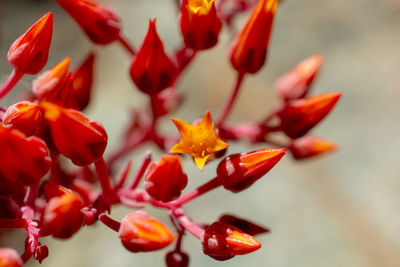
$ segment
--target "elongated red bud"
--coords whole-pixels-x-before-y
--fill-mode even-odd
[[[60,105],[64,107],[73,108],[77,108],[77,104],[75,98],[74,92],[72,89],[72,77],[69,73],[69,69],[71,58],[67,57],[62,61],[50,70],[45,72],[36,79],[33,83],[33,92],[38,99],[42,101],[45,100]]]
[[[214,0],[183,0],[181,9],[180,26],[184,41],[186,46],[196,50],[204,50],[213,47],[218,41],[218,36],[222,26],[222,24],[217,14]]]
[[[275,86],[278,94],[285,100],[290,100],[302,98],[307,94],[316,76],[320,70],[322,66],[324,59],[323,55],[317,54],[304,60],[297,65],[290,71],[281,77],[277,82]]]
[[[335,106],[341,95],[341,93],[327,93],[303,99],[289,101],[284,106],[277,114],[280,118],[282,131],[291,138],[297,138],[304,135],[326,117]]]
[[[181,161],[179,156],[168,155],[164,155],[158,163],[152,163],[149,167],[145,177],[145,182],[144,186],[149,195],[159,201],[168,202],[174,199],[180,195],[182,190],[186,187],[187,183],[187,175],[182,171]]]
[[[130,74],[132,79],[138,88],[142,92],[150,95],[155,94],[172,85],[176,78],[177,70],[175,65],[165,52],[163,43],[156,31],[156,20],[151,20],[147,34],[136,56],[133,60],[130,70]]]
[[[220,222],[215,222],[207,227],[204,232],[201,238],[203,249],[203,253],[215,259],[220,261],[227,260],[237,255],[242,255],[250,253],[260,248],[261,244],[253,237],[241,231],[233,226]]]
[[[233,66],[238,72],[247,73],[255,73],[260,70],[264,64],[266,59],[267,51],[275,13],[277,8],[278,0],[260,0],[243,29],[231,45],[230,54],[230,59]]]
[[[233,192],[239,192],[247,188],[263,176],[276,165],[279,160],[285,155],[286,151],[285,149],[273,148],[267,148],[254,151],[248,153],[244,153],[229,155],[220,162],[217,168],[217,173],[220,183],[227,189]]]
[[[57,0],[61,7],[63,7],[79,25],[86,34],[91,40],[93,42],[97,44],[104,45],[112,42],[118,39],[121,27],[121,23],[119,18],[115,11],[111,7],[89,0]]]
[[[185,253],[181,251],[170,251],[166,256],[166,261],[167,267],[188,267],[189,265],[189,256]]]
[[[18,130],[25,134],[26,136],[30,136],[34,134],[37,130],[40,124],[42,119],[42,115],[39,106],[35,103],[27,101],[21,101],[9,107],[6,112],[3,121],[4,125],[10,126],[14,129]]]
[[[75,110],[63,108],[49,102],[41,102],[40,105],[42,107],[45,119],[49,125],[52,139],[58,151],[71,160],[75,164],[79,166],[84,166],[92,163],[102,157],[106,147],[108,138],[105,130],[99,122],[90,120],[81,113]]]
[[[1,248],[0,251],[0,267],[21,267],[23,266],[23,262],[20,256],[14,249],[8,248]]]
[[[2,152],[0,155],[0,176],[12,182],[18,182],[27,185],[37,184],[42,177],[48,172],[51,162],[46,145],[42,140],[36,137],[30,137],[26,138],[24,134],[17,130],[10,129],[1,124],[0,125],[0,145]]]
[[[93,72],[95,56],[92,52],[83,62],[73,73],[72,78],[73,78],[72,87],[76,102],[78,106],[79,110],[84,110],[88,105],[90,101],[91,94],[93,82]]]
[[[79,230],[83,224],[84,220],[84,216],[81,210],[83,207],[83,202],[79,195],[73,191],[59,185],[58,186],[60,191],[62,192],[61,195],[51,198],[46,206],[43,217],[43,222],[45,227],[54,237],[64,239],[69,238]]]
[[[44,67],[47,62],[49,49],[52,37],[53,25],[53,17],[52,13],[47,13],[38,21],[25,33],[16,40],[11,46],[8,52],[8,61],[17,71],[28,74],[36,74]]]
[[[292,154],[295,159],[303,159],[312,157],[316,156],[330,152],[335,151],[338,147],[336,143],[326,140],[313,136],[303,136],[305,137],[298,138],[293,141],[289,148]]]
[[[167,246],[173,242],[174,236],[171,231],[161,222],[153,218],[146,213],[142,211],[137,211],[129,214],[123,218],[119,231],[119,236],[124,247],[128,250],[132,252],[145,252],[158,250],[163,248]]]

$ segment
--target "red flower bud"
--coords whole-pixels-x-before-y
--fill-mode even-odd
[[[227,214],[222,216],[219,219],[220,222],[231,225],[252,236],[253,236],[264,233],[268,233],[270,230],[254,223],[244,219],[231,215]]]
[[[260,248],[261,244],[253,237],[249,235],[230,225],[220,222],[215,222],[207,227],[204,232],[201,238],[203,249],[203,253],[217,260],[227,260],[237,255],[242,255],[250,253]]]
[[[21,267],[23,266],[23,262],[19,255],[14,249],[8,248],[1,248],[0,251],[0,267]]]
[[[0,145],[2,153],[0,153],[0,176],[12,182],[18,182],[27,185],[37,184],[42,177],[48,172],[51,162],[46,145],[42,140],[36,137],[26,137],[25,135],[17,130],[10,129],[0,124]]]
[[[129,214],[123,218],[119,231],[119,236],[124,247],[128,250],[132,252],[145,252],[158,250],[163,248],[167,246],[173,242],[174,236],[170,230],[161,222],[153,218],[146,213],[142,211],[138,211]]]
[[[311,136],[305,136],[294,140],[288,149],[292,152],[293,157],[296,159],[302,159],[311,157],[319,155],[336,150],[338,146],[336,143],[325,140],[317,137]]]
[[[119,18],[113,9],[105,5],[89,0],[56,0],[72,17],[91,40],[93,42],[97,44],[104,45],[112,42],[118,39],[121,27]]]
[[[72,90],[72,76],[68,73],[71,59],[68,57],[62,61],[50,70],[45,72],[36,79],[33,83],[33,92],[39,100],[45,100],[65,107],[72,108],[77,108],[77,104],[75,98],[74,92]]]
[[[72,79],[73,77],[72,87],[76,102],[78,106],[79,110],[83,110],[88,106],[90,99],[92,89],[93,79],[93,68],[95,56],[92,52],[77,69],[73,72]]]
[[[168,202],[181,195],[181,191],[186,187],[188,181],[187,176],[183,171],[181,165],[180,157],[172,155],[164,155],[158,163],[152,163],[149,167],[145,177],[145,182],[144,186],[149,195],[159,201]]]
[[[84,220],[84,216],[81,212],[84,203],[77,193],[73,192],[73,191],[61,186],[58,186],[62,194],[58,196],[51,198],[46,206],[43,217],[43,222],[46,229],[55,237],[64,239],[69,238],[80,229],[83,224]]]
[[[222,26],[221,22],[217,15],[214,0],[183,0],[181,8],[180,27],[186,46],[196,50],[201,50],[213,47],[218,41],[218,36]]]
[[[22,132],[27,136],[31,136],[35,133],[39,126],[42,118],[42,114],[41,113],[40,108],[37,104],[27,101],[21,101],[9,107],[6,112],[3,120],[3,124],[11,126],[14,129],[16,129]]]
[[[132,79],[138,88],[138,89],[147,94],[155,94],[172,85],[176,78],[177,73],[177,69],[175,65],[165,52],[163,43],[156,31],[156,20],[151,20],[147,34],[136,56],[133,60],[130,70],[130,74]]]
[[[267,173],[283,157],[286,152],[286,149],[272,148],[262,149],[246,153],[234,154],[226,157],[220,162],[217,168],[217,173],[220,183],[227,189],[233,192],[239,192],[247,188]]]
[[[170,251],[166,256],[166,261],[167,267],[188,267],[189,265],[189,256],[185,253],[181,251]]]
[[[329,93],[302,99],[289,101],[284,106],[277,114],[281,119],[281,127],[283,132],[291,138],[297,138],[304,135],[326,117],[335,106],[341,95],[340,93]]]
[[[316,76],[320,70],[324,59],[323,55],[317,54],[304,60],[297,65],[290,71],[281,77],[275,85],[277,93],[286,100],[290,100],[302,98],[307,94]]]
[[[38,21],[25,33],[16,40],[11,46],[8,52],[8,61],[17,71],[29,74],[36,74],[44,67],[47,62],[49,49],[51,41],[53,28],[53,17],[52,13],[47,13]]]
[[[108,138],[105,130],[99,122],[90,120],[78,111],[61,107],[48,102],[39,103],[43,110],[44,117],[48,123],[50,128],[52,139],[58,151],[68,158],[72,160],[73,163],[79,166],[84,166],[92,163],[102,157],[106,147]]]
[[[260,0],[247,23],[240,33],[236,38],[231,47],[230,54],[230,59],[233,66],[238,72],[247,73],[256,73],[264,65],[267,53],[268,46],[273,23],[274,16],[277,8],[278,0]]]

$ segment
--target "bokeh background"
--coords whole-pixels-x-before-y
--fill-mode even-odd
[[[277,102],[273,86],[277,78],[303,59],[316,53],[324,53],[326,60],[312,93],[340,91],[343,96],[334,112],[320,125],[313,130],[313,134],[338,142],[341,147],[339,152],[313,160],[296,162],[287,156],[265,177],[254,186],[238,195],[219,189],[189,204],[185,210],[198,222],[211,222],[227,211],[271,227],[271,234],[258,237],[264,247],[250,255],[238,257],[226,262],[216,262],[202,254],[200,242],[188,235],[183,244],[191,256],[191,266],[294,266],[393,267],[400,266],[400,169],[399,165],[400,131],[400,2],[396,0],[335,0],[331,1],[309,0],[284,0],[278,9],[267,65],[258,73],[247,78],[230,120],[234,122],[258,120],[267,114]],[[101,121],[110,135],[109,153],[118,142],[123,125],[129,120],[129,107],[145,105],[146,98],[135,88],[128,75],[130,56],[117,44],[101,47],[93,46],[71,18],[52,0],[1,0],[0,78],[3,82],[11,71],[6,56],[10,44],[43,14],[50,11],[54,13],[54,34],[47,69],[70,55],[75,67],[92,48],[98,53],[93,101],[87,113],[89,117]],[[46,238],[42,241],[50,247],[50,255],[41,266],[163,266],[166,249],[160,252],[147,254],[131,254],[122,247],[116,234],[99,224],[89,229],[84,229],[67,242]],[[233,83],[234,75],[226,55],[233,33],[225,29],[216,48],[200,54],[189,68],[179,87],[186,97],[186,102],[175,116],[190,122],[203,115],[208,107],[216,117]],[[172,0],[102,0],[117,9],[123,21],[124,32],[136,45],[140,44],[146,32],[149,18],[157,18],[159,32],[169,52],[179,45],[180,38],[177,26],[177,17]],[[188,158],[185,162],[185,170],[190,173],[188,191],[215,175],[216,162],[208,165],[203,172],[199,172]],[[1,246],[10,246],[23,251],[23,232],[15,234],[2,233]],[[0,104],[5,107],[17,93],[29,90],[33,77],[24,77],[17,89]],[[134,158],[136,167],[144,151],[156,149],[147,145],[125,159]],[[233,144],[231,152],[253,150],[246,144]],[[129,210],[117,207],[113,212],[113,218],[122,218]],[[163,211],[149,209],[155,217],[168,221]],[[235,23],[236,30],[244,23],[249,13],[240,16]],[[166,131],[176,131],[168,119],[163,126]],[[28,266],[39,266],[31,261]],[[153,159],[158,160],[157,152]]]

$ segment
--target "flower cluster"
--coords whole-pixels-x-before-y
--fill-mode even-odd
[[[107,147],[108,137],[105,129],[100,123],[85,116],[83,112],[90,102],[94,72],[95,54],[90,53],[77,68],[70,70],[71,58],[67,57],[51,69],[42,72],[33,82],[30,95],[8,107],[0,109],[0,229],[24,228],[26,232],[25,251],[21,254],[10,248],[0,249],[0,266],[21,266],[32,257],[40,262],[48,256],[50,250],[38,240],[46,236],[67,240],[81,229],[100,222],[117,233],[124,247],[133,253],[160,250],[176,241],[176,247],[166,254],[166,264],[170,267],[189,266],[189,257],[182,249],[182,240],[186,231],[200,240],[204,254],[218,260],[226,260],[258,250],[261,246],[254,236],[268,232],[266,228],[237,216],[226,214],[208,225],[197,223],[186,215],[183,205],[216,188],[222,187],[234,193],[238,193],[248,188],[271,170],[288,151],[298,160],[313,157],[335,150],[337,144],[307,134],[329,114],[340,97],[340,92],[309,96],[309,91],[323,63],[323,56],[318,54],[305,59],[278,80],[275,87],[281,102],[274,111],[259,122],[251,122],[229,125],[227,121],[245,78],[259,71],[265,64],[275,16],[279,0],[220,0],[217,5],[214,0],[190,0],[176,1],[183,46],[174,54],[168,54],[156,27],[156,20],[150,20],[148,31],[141,46],[136,49],[122,33],[122,23],[114,9],[91,0],[56,0],[59,4],[76,22],[91,41],[99,45],[107,45],[113,42],[119,42],[133,60],[129,71],[134,86],[149,97],[149,104],[143,109],[135,109],[120,145],[107,159],[103,155]],[[231,93],[215,123],[208,109],[203,117],[190,123],[175,118],[171,119],[178,131],[174,136],[164,134],[158,127],[161,120],[176,110],[182,102],[178,84],[182,75],[197,54],[217,45],[222,27],[229,27],[236,15],[252,9],[249,18],[230,46],[229,58],[237,78]],[[0,99],[7,95],[25,74],[37,75],[46,64],[52,37],[53,15],[48,12],[12,44],[8,53],[8,60],[14,69],[8,80],[0,88]],[[192,157],[195,164],[202,171],[210,161],[219,160],[216,176],[194,190],[183,193],[190,180],[184,170],[181,158],[186,155]],[[145,155],[132,180],[128,182],[131,165],[130,160],[119,170],[115,170],[115,163],[144,143],[152,143],[164,153],[159,161],[153,162],[150,152]],[[171,230],[162,222],[141,209],[147,204],[167,211],[176,231]],[[238,141],[263,144],[266,148],[253,151],[226,155],[230,145]],[[120,222],[108,216],[115,205],[124,205],[136,210],[126,215]],[[286,143],[279,143],[272,138],[278,133],[286,135]],[[138,187],[144,179],[144,190]]]

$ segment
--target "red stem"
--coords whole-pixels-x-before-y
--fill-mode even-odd
[[[121,224],[117,221],[113,219],[107,215],[103,213],[99,215],[99,220],[105,225],[111,229],[117,232],[118,232]]]
[[[23,77],[24,73],[17,71],[14,69],[11,74],[6,81],[0,88],[0,100],[11,91],[21,78]]]
[[[194,190],[183,195],[176,200],[170,203],[172,205],[178,208],[182,206],[188,202],[202,195],[207,192],[212,190],[220,186],[221,185],[217,176],[211,180],[203,185]]]
[[[134,179],[133,179],[131,184],[127,187],[133,190],[136,189],[140,182],[147,168],[151,161],[151,152],[147,152],[144,157],[140,166],[141,167],[139,167]]]
[[[8,229],[21,228],[25,228],[27,227],[27,223],[25,219],[20,218],[8,219],[3,218],[1,219],[0,220],[0,229]]]
[[[240,90],[241,84],[242,84],[245,73],[238,73],[236,81],[235,86],[234,86],[230,96],[225,104],[225,105],[221,114],[216,124],[218,128],[219,127],[222,126],[229,115],[232,109],[234,103]]]
[[[181,8],[181,1],[179,0],[174,0],[177,12],[179,15]]]
[[[95,162],[96,174],[97,172],[98,179],[101,185],[102,190],[105,197],[111,197],[113,190],[111,186],[110,177],[108,171],[107,165],[103,157]]]
[[[115,181],[115,188],[121,188],[124,184],[127,179],[128,176],[132,166],[132,160],[129,160],[122,170],[120,170],[116,176]]]
[[[181,226],[184,228],[196,237],[200,239],[204,231],[199,225],[189,219],[186,215],[182,215],[177,218]]]
[[[118,37],[118,40],[121,45],[133,56],[137,55],[134,47],[131,43],[125,36],[120,33]]]
[[[107,163],[110,169],[112,169],[112,167],[115,163],[117,161],[122,157],[131,151],[147,141],[148,140],[148,136],[145,134],[143,134],[143,135],[132,142],[131,142],[128,144],[126,144],[118,150],[113,154],[112,154]]]

